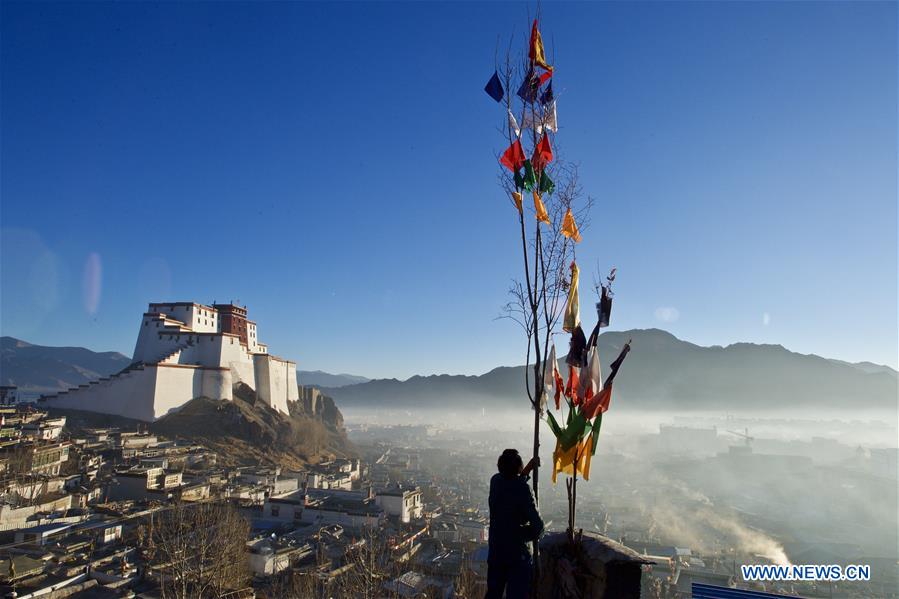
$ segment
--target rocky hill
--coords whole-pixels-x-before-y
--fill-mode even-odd
[[[201,397],[193,399],[176,412],[171,413],[150,424],[117,416],[82,411],[51,409],[51,413],[67,415],[69,428],[75,431],[90,427],[119,427],[129,430],[149,426],[150,431],[170,439],[181,439],[201,444],[218,453],[219,463],[228,466],[261,464],[276,465],[287,468],[298,468],[332,458],[355,455],[356,451],[347,439],[342,416],[331,398],[322,395],[316,412],[312,413],[302,400],[290,404],[290,415],[284,415],[258,400],[254,391],[245,384],[239,383],[233,389],[234,401],[217,400]]]
[[[257,400],[254,390],[243,384],[234,387],[234,401],[213,400],[201,397],[188,402],[178,411],[165,416],[150,425],[152,432],[174,439],[186,439],[201,443],[218,453],[220,460],[229,465],[250,464],[270,464],[290,468],[299,468],[308,463],[315,463],[329,458],[351,456],[355,451],[346,438],[342,416],[330,398],[324,402],[326,407],[316,414],[309,413],[300,402],[292,402],[290,416],[283,415]]]

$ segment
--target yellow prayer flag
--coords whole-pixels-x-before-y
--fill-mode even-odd
[[[553,460],[552,481],[554,485],[557,481],[557,476],[560,472],[573,477],[576,463],[577,472],[583,476],[584,480],[589,480],[592,457],[592,453],[593,433],[591,432],[585,439],[575,445],[567,451],[563,451],[558,440],[553,455]]]
[[[541,199],[536,190],[534,190],[533,195],[536,213],[536,217],[538,221],[543,222],[547,224],[551,224],[551,222],[545,206]]]
[[[541,35],[538,28],[538,23],[535,18],[532,27],[529,49],[529,58],[537,65],[548,71],[552,71],[554,68],[546,63],[544,48]]]
[[[579,308],[579,295],[578,291],[579,281],[579,270],[575,262],[571,262],[571,279],[564,316],[563,325],[563,330],[567,332],[572,332],[580,325]]]
[[[520,214],[522,211],[522,196],[520,192],[514,191],[516,192],[512,192],[512,197],[516,207]]]
[[[581,239],[578,228],[570,208],[569,208],[564,218],[561,233],[572,240],[576,243],[580,243]]]

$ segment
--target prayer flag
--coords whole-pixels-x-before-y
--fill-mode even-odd
[[[580,368],[569,364],[568,380],[565,389],[565,395],[571,401],[573,405],[579,405],[580,403],[579,393],[580,385],[580,378],[579,376]]]
[[[535,207],[536,214],[536,218],[538,222],[543,222],[546,224],[551,224],[551,222],[545,206],[542,200],[538,194],[536,190],[533,190],[533,195]]]
[[[555,184],[549,176],[548,172],[545,170],[541,173],[541,177],[539,189],[540,193],[551,194],[555,191]]]
[[[572,239],[575,243],[579,243],[581,239],[578,228],[570,208],[569,208],[564,218],[561,233],[566,237]]]
[[[597,305],[598,313],[598,327],[609,327],[613,296],[608,286],[604,285],[601,288],[601,296],[600,301]]]
[[[517,140],[502,154],[500,161],[502,164],[514,172],[518,170],[526,161],[525,155],[519,139]]]
[[[601,391],[589,401],[585,401],[582,409],[584,414],[588,418],[592,418],[600,415],[608,410],[610,405],[613,383],[615,377],[628,352],[630,351],[630,341],[627,342],[618,357],[610,366],[610,373],[602,387]]]
[[[536,188],[537,185],[536,174],[530,160],[525,160],[523,165],[524,167],[524,175],[523,175],[521,188],[527,191],[531,191]]]
[[[552,71],[553,67],[546,63],[544,49],[541,35],[538,28],[538,21],[535,19],[532,26],[529,48],[529,59],[535,64],[548,71]]]
[[[618,357],[615,360],[610,366],[610,373],[603,385],[610,387],[619,369],[630,349],[630,339],[624,346]]]
[[[591,399],[602,390],[601,369],[599,354],[596,347],[591,347],[589,354],[588,366],[582,371],[581,378],[581,396],[584,405],[588,405]]]
[[[516,137],[520,137],[521,133],[521,130],[519,126],[515,117],[511,111],[507,109],[508,115],[508,123],[510,131],[514,133]]]
[[[525,102],[533,104],[537,99],[540,87],[543,82],[540,77],[537,76],[532,67],[531,67],[525,76],[525,78],[517,92],[517,95]]]
[[[566,364],[580,368],[587,366],[587,354],[588,344],[584,332],[579,324],[571,334],[569,345],[569,350],[566,359]]]
[[[521,125],[522,130],[530,128],[535,130],[539,136],[543,131],[543,116],[535,110],[525,110]]]
[[[569,412],[565,428],[560,427],[551,412],[547,412],[547,422],[559,442],[564,450],[568,450],[582,440],[586,431],[592,427],[578,408],[574,407]]]
[[[535,170],[542,171],[548,163],[553,160],[553,152],[548,137],[544,134],[540,141],[535,148],[532,160]]]
[[[521,126],[522,129],[530,128],[535,130],[538,135],[542,135],[546,131],[557,132],[557,119],[555,101],[548,106],[544,107],[542,114],[536,110],[525,110]]]
[[[542,105],[546,106],[552,102],[554,102],[554,96],[552,88],[552,82],[550,82],[548,86],[540,96],[539,100]]]
[[[563,326],[563,330],[567,332],[572,332],[580,325],[578,288],[579,282],[579,270],[575,262],[571,262],[571,279],[568,292],[568,297],[564,315]]]
[[[512,192],[512,198],[519,213],[522,213],[522,196],[520,192],[514,191],[516,192]]]
[[[552,100],[551,104],[544,106],[543,124],[544,128],[555,133],[558,129],[557,122],[556,101]]]
[[[504,90],[497,72],[496,71],[486,85],[484,89],[496,102],[500,102],[504,96]]]
[[[554,485],[557,481],[557,474],[562,473],[574,476],[576,472],[581,474],[585,480],[589,480],[592,457],[595,452],[595,433],[591,431],[583,440],[567,450],[563,449],[561,444],[558,440],[553,453],[553,467],[551,479]]]
[[[610,403],[612,391],[612,385],[610,384],[601,389],[598,394],[594,395],[589,401],[585,401],[582,407],[584,414],[587,418],[592,418],[600,415],[604,413],[608,410]]]
[[[560,409],[560,396],[562,395],[564,388],[564,382],[561,375],[556,357],[555,348],[553,344],[551,356],[552,376],[555,388],[554,397],[555,406],[557,410]]]
[[[557,369],[556,362],[555,348],[553,344],[549,354],[544,361],[542,371],[544,391],[540,402],[542,409],[546,407],[548,397],[557,393],[554,388],[554,374]],[[558,399],[555,401],[559,410]]]

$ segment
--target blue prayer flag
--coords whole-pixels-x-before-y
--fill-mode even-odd
[[[540,99],[540,103],[545,106],[551,103],[554,99],[552,88],[552,82],[550,82],[545,91],[541,94]]]
[[[530,68],[520,88],[518,89],[517,94],[522,100],[529,103],[533,103],[537,98],[538,91],[541,83],[533,68]]]
[[[496,71],[486,85],[484,89],[496,102],[500,102],[504,96],[504,90],[499,78],[498,74]]]

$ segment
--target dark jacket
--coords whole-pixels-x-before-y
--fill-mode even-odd
[[[535,505],[526,477],[507,478],[498,473],[491,478],[490,485],[489,506],[490,514],[488,562],[510,562],[519,560],[529,555],[528,543],[539,538],[543,531],[544,525]]]

